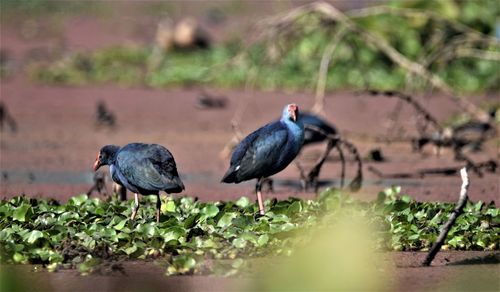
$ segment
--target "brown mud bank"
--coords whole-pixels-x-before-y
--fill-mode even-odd
[[[164,276],[165,268],[159,264],[151,261],[126,261],[114,266],[110,269],[86,276],[80,276],[77,270],[61,270],[52,274],[39,266],[27,265],[20,265],[2,266],[1,271],[6,280],[2,283],[3,287],[16,288],[23,290],[29,290],[36,286],[38,291],[210,291],[251,291],[253,287],[259,287],[259,278],[252,276],[244,276],[236,278],[227,278],[216,276]],[[438,254],[431,267],[418,266],[425,256],[424,252],[394,252],[384,253],[382,265],[389,267],[382,272],[388,274],[387,291],[497,291],[500,287],[499,252],[475,252],[445,251]]]

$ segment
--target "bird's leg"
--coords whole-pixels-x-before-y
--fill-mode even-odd
[[[327,160],[328,156],[332,149],[338,145],[337,140],[329,139],[327,146],[324,152],[320,158],[319,158],[314,166],[309,172],[306,177],[306,185],[312,185],[315,191],[316,192],[318,188],[318,180],[320,173],[322,167],[326,160]]]
[[[160,221],[161,204],[161,202],[159,194],[157,194],[156,211],[156,218],[158,224]]]
[[[260,215],[265,215],[265,213],[263,201],[261,192],[262,182],[263,178],[259,178],[257,181],[256,187],[256,191],[257,199],[259,207],[259,211]]]
[[[273,181],[272,179],[267,177],[268,178],[263,178],[261,184],[264,185],[262,184],[267,184],[269,189],[269,192],[274,193]]]
[[[341,173],[340,188],[342,189],[344,188],[345,176],[346,164],[344,154],[338,142],[337,144],[336,142],[335,147],[339,153],[340,161],[341,159]]]
[[[87,191],[87,196],[90,196],[92,194],[96,187],[95,184],[89,189],[88,193]]]
[[[303,193],[307,191],[307,177],[306,177],[304,169],[301,164],[297,161],[295,161],[295,164],[298,169],[300,173],[300,181]]]
[[[139,208],[139,200],[138,195],[137,193],[133,194],[135,195],[135,203],[131,218],[131,220],[135,220],[135,218],[137,214],[137,212]]]

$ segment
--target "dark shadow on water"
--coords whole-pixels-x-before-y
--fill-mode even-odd
[[[280,180],[274,179],[274,183],[275,185],[284,186],[292,188],[301,190],[302,188],[300,181],[301,180]],[[340,183],[336,180],[319,180],[318,183],[319,187],[336,186]]]
[[[363,180],[363,186],[368,186],[372,185],[375,186],[390,187],[394,185],[407,186],[414,186],[414,187],[422,185],[422,181],[411,179],[378,179],[374,180]],[[274,179],[274,184],[277,185],[284,186],[297,189],[301,189],[301,184],[299,179],[293,180],[288,180]],[[331,180],[319,180],[318,183],[319,187],[340,187],[340,179],[333,179]],[[351,181],[347,179],[344,184],[348,186]]]

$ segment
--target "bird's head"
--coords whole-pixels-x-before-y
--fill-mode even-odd
[[[116,154],[120,148],[119,146],[113,145],[107,145],[103,147],[102,147],[97,156],[93,166],[93,170],[96,171],[102,166],[111,164],[114,160]]]
[[[295,123],[298,119],[299,115],[299,109],[297,105],[295,104],[287,104],[283,110],[282,117],[283,120],[291,120]]]

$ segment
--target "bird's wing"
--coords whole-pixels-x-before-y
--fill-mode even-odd
[[[159,173],[167,182],[167,188],[174,192],[180,192],[185,188],[180,178],[179,177],[175,161],[173,155],[164,147],[160,145],[155,144],[151,144],[147,149],[147,156],[150,161]]]
[[[243,177],[248,177],[259,176],[258,173],[265,169],[273,166],[276,162],[275,158],[280,156],[288,137],[288,132],[286,128],[280,124],[276,123],[262,128],[253,133],[249,136],[247,141],[244,140],[235,151],[232,158],[232,163],[234,170],[238,172],[238,176]]]
[[[123,175],[127,178],[128,182],[144,190],[163,190],[172,187],[172,184],[167,177],[162,174],[163,172],[160,167],[162,164],[159,155],[151,157],[145,154],[149,151],[140,151],[136,152],[126,151],[120,152],[117,156],[117,164]]]

